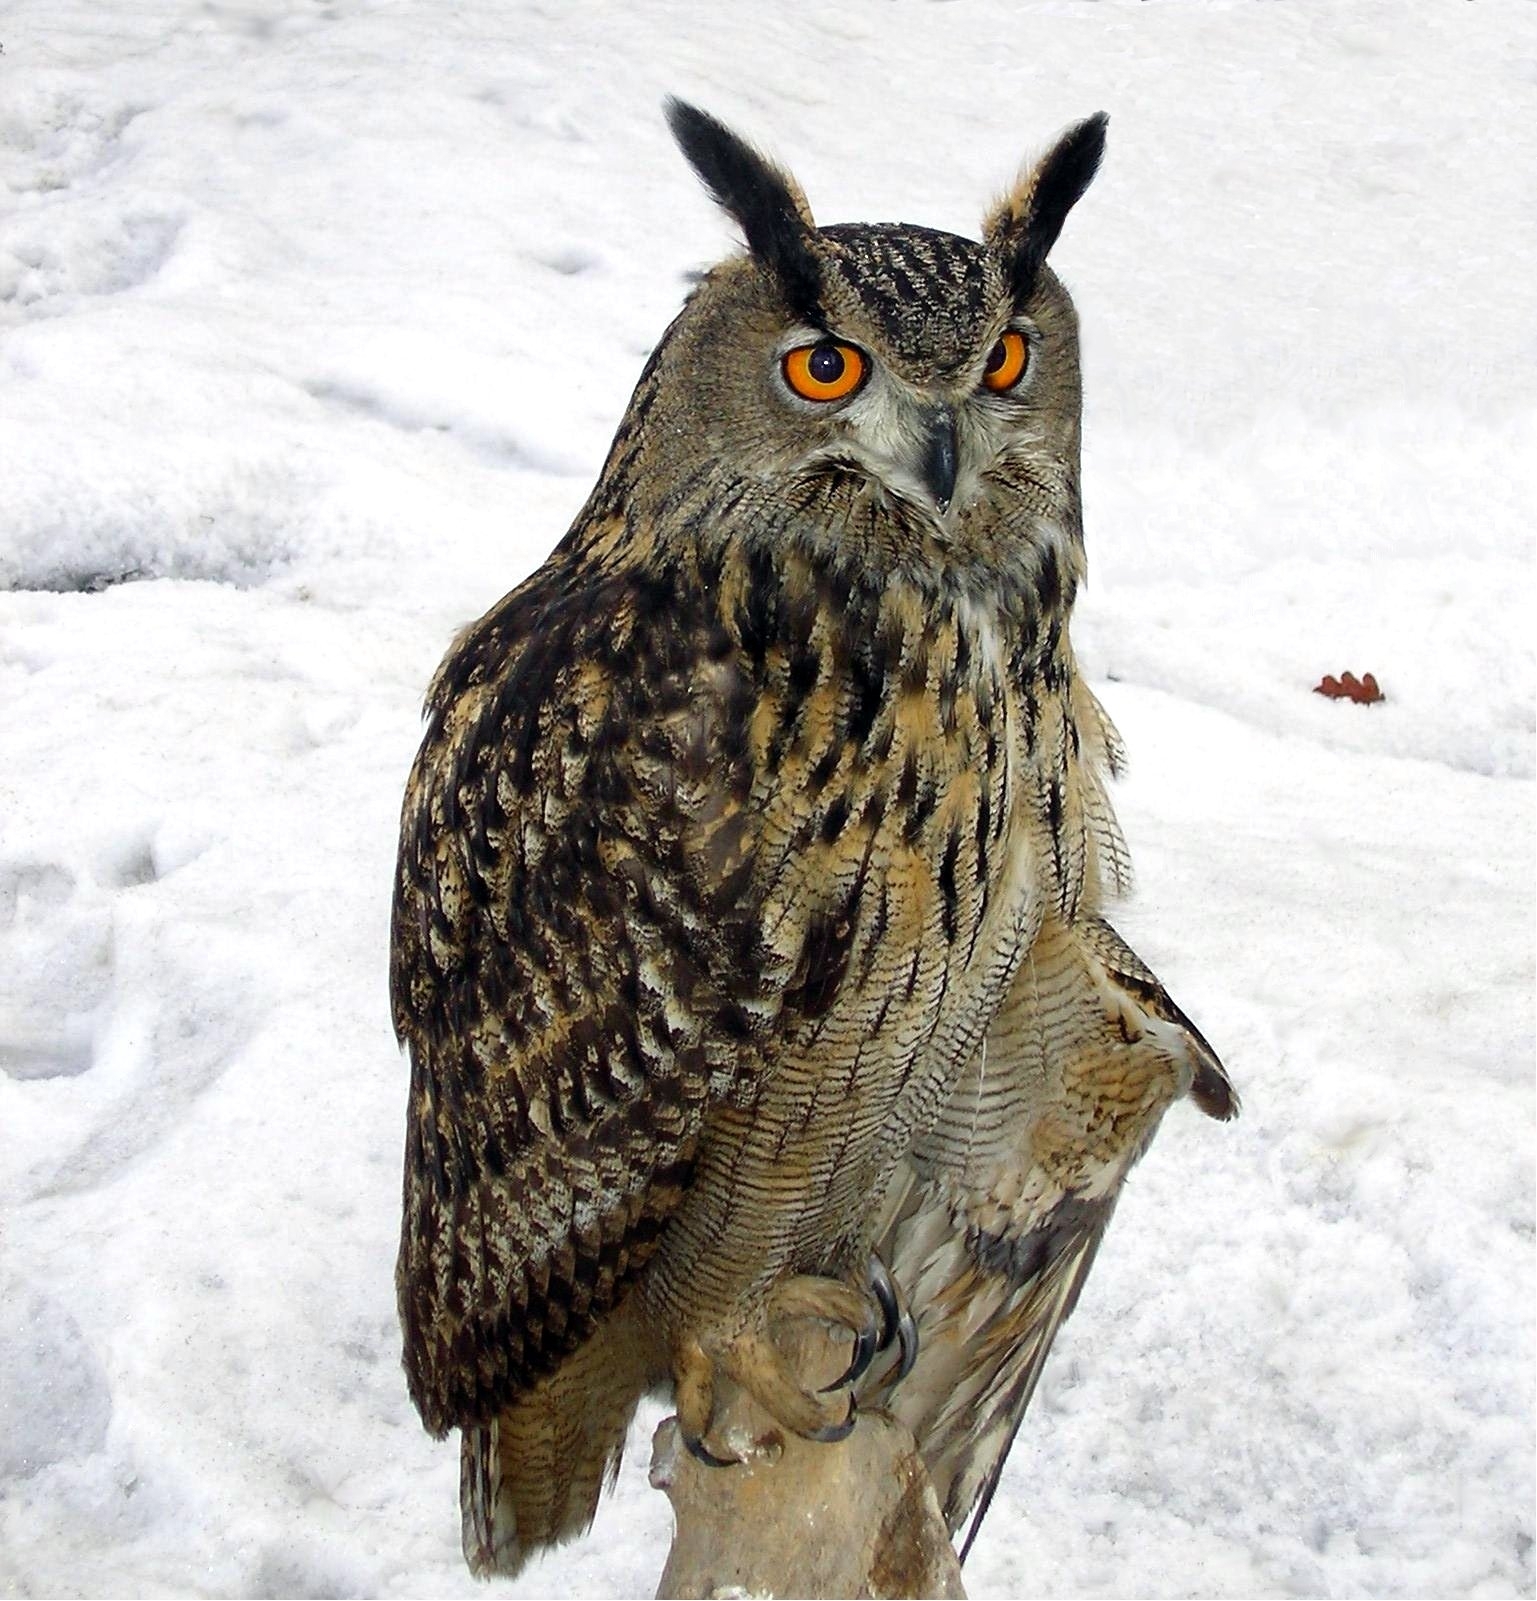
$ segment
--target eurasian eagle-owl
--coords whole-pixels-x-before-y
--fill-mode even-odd
[[[672,101],[672,132],[749,247],[706,274],[647,362],[592,496],[549,560],[457,639],[437,674],[404,804],[392,934],[393,1017],[412,1062],[398,1287],[410,1393],[433,1434],[461,1429],[464,1552],[476,1572],[515,1572],[533,1550],[586,1528],[640,1396],[669,1383],[683,1438],[709,1460],[716,1385],[742,1385],[788,1431],[831,1441],[849,1430],[877,1348],[893,1347],[875,1395],[915,1432],[952,1531],[981,1517],[1055,1331],[1075,1300],[1124,1178],[1170,1103],[1184,1093],[1219,1118],[1236,1102],[1209,1046],[1102,916],[1127,862],[1103,785],[1120,744],[1075,664],[1066,625],[1083,568],[1079,483],[1080,391],[1075,312],[1045,259],[1103,152],[1104,116],[1076,125],[987,213],[980,242],[907,224],[816,226],[797,184],[707,115]],[[818,1315],[852,1332],[850,1374],[830,1393],[811,1393],[774,1344],[775,1319]]]

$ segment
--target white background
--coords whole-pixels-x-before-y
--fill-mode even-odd
[[[973,1594],[1529,1596],[1533,1583],[1533,581],[1537,11],[1526,5],[816,3],[776,6],[396,0],[13,0],[0,14],[0,1240],[0,1589],[6,1594],[478,1594],[458,1558],[455,1450],[424,1435],[404,1394],[392,1287],[405,1076],[387,1021],[385,957],[396,814],[426,681],[452,634],[543,559],[585,497],[640,366],[697,270],[732,243],[663,129],[662,95],[693,97],[786,160],[824,221],[903,219],[975,234],[986,201],[1067,121],[1109,110],[1109,157],[1053,254],[1084,319],[1089,587],[1074,627],[1082,661],[1130,743],[1134,775],[1117,790],[1141,885],[1118,921],[1225,1056],[1247,1107],[1229,1128],[1177,1108],[1129,1189],[1078,1314],[1062,1336],[967,1574]],[[534,1568],[511,1593],[651,1593],[666,1547],[668,1507],[644,1482],[650,1408],[594,1535]],[[1377,674],[1384,705],[1326,702],[1311,686],[1345,668]]]

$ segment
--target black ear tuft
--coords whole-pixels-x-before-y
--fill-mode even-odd
[[[988,218],[984,231],[987,241],[1011,257],[1015,303],[1023,302],[1031,294],[1045,259],[1058,238],[1068,213],[1083,195],[1095,175],[1103,155],[1108,117],[1103,111],[1073,126],[1017,184]]]
[[[820,271],[809,241],[812,224],[803,199],[792,180],[714,118],[677,98],[666,101],[666,117],[677,143],[708,189],[713,199],[733,216],[742,229],[752,255],[774,276],[793,311],[809,322],[820,323]]]

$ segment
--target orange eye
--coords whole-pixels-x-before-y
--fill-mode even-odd
[[[995,393],[1012,389],[1021,379],[1028,363],[1029,349],[1027,342],[1019,332],[1006,331],[990,352],[983,374],[983,384]]]
[[[853,393],[864,380],[867,364],[862,354],[854,346],[828,341],[791,350],[783,359],[783,371],[786,382],[797,395],[810,401],[827,402],[841,399]]]

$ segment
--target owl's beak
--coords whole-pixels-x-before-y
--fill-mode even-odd
[[[919,477],[929,491],[940,514],[947,510],[953,496],[957,471],[957,443],[955,418],[951,407],[940,405],[925,414],[925,429]]]

